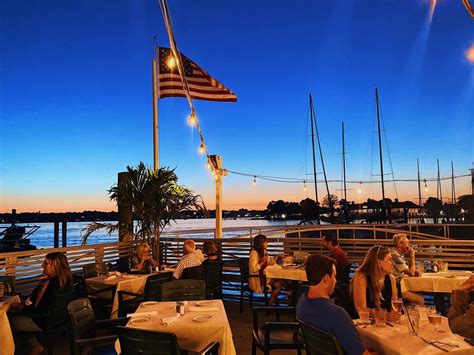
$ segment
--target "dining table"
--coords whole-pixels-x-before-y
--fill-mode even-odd
[[[422,314],[419,323],[419,328],[415,336],[410,334],[406,316],[402,316],[401,320],[397,323],[391,322],[381,328],[373,324],[362,323],[360,320],[355,320],[354,323],[363,343],[368,349],[373,350],[379,355],[404,355],[445,354],[468,355],[474,355],[474,347],[467,342],[463,337],[452,333],[449,327],[447,318],[443,317],[437,332],[428,320],[426,314]]]
[[[307,281],[306,271],[304,265],[283,265],[275,264],[266,267],[264,272],[267,279],[281,279],[299,281]]]
[[[458,288],[473,274],[469,271],[442,271],[444,272],[430,273],[424,273],[423,275],[416,277],[403,277],[400,284],[402,293],[403,292],[409,291],[414,292],[437,293],[449,293]]]
[[[161,332],[172,333],[176,335],[179,347],[190,352],[199,352],[209,344],[214,341],[219,342],[219,355],[236,355],[231,329],[222,300],[191,301],[185,302],[185,313],[182,315],[176,312],[176,302],[158,302],[152,301],[146,302],[142,302],[134,314],[130,314],[131,319],[126,326],[141,329]],[[115,348],[118,354],[120,354],[120,344],[118,339],[115,344]]]
[[[15,352],[15,347],[14,340],[12,332],[7,313],[10,308],[12,304],[21,302],[19,295],[14,295],[10,296],[6,295],[0,299],[0,355],[13,355]]]

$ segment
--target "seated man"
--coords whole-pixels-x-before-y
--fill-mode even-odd
[[[407,291],[402,294],[401,293],[400,283],[405,275],[412,276],[418,276],[418,273],[415,269],[415,250],[410,245],[406,234],[398,233],[393,236],[392,260],[393,266],[392,273],[395,278],[399,294],[401,294],[402,298],[406,300],[421,305],[425,304],[422,296],[414,292]],[[408,265],[405,258],[408,257]]]
[[[344,268],[350,264],[349,259],[346,253],[342,249],[339,245],[338,241],[337,236],[333,235],[325,235],[322,239],[322,247],[330,252],[329,257],[336,261],[336,268],[338,276],[338,281],[341,277],[345,277],[347,282],[349,281],[349,275],[342,275]]]
[[[453,291],[451,297],[451,306],[448,315],[449,324],[452,332],[468,338],[474,338],[474,276],[472,276],[462,284],[458,289]]]
[[[183,250],[184,256],[180,258],[180,260],[173,274],[173,279],[180,279],[182,276],[185,269],[188,269],[201,266],[202,264],[198,258],[195,253],[195,242],[192,240],[186,240],[183,245]],[[199,276],[195,278],[200,278]]]
[[[298,319],[318,329],[334,335],[338,340],[346,354],[372,354],[364,346],[349,314],[342,308],[334,304],[330,297],[334,290],[336,283],[336,270],[334,260],[328,257],[320,255],[312,255],[307,259],[306,266],[306,270],[309,286],[309,291],[301,296],[296,309],[296,314]]]

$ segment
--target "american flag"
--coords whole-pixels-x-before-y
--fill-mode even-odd
[[[195,63],[181,53],[185,75],[187,81],[191,98],[195,99],[211,101],[236,102],[238,97],[218,81],[212,77]],[[185,93],[183,89],[183,85],[177,67],[170,69],[168,62],[172,54],[169,48],[159,47],[158,98],[175,97],[185,97]]]

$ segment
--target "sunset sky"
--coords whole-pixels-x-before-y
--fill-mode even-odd
[[[366,181],[379,179],[374,89],[379,89],[384,128],[385,173],[393,172],[396,179],[417,179],[416,158],[420,159],[421,179],[437,176],[436,158],[440,160],[441,176],[450,177],[453,160],[455,175],[467,175],[473,163],[474,79],[474,22],[460,1],[439,0],[434,8],[428,0],[335,0],[331,1],[275,0],[188,1],[168,0],[179,50],[238,95],[238,103],[194,101],[209,151],[222,156],[224,167],[231,171],[249,174],[311,180],[312,166],[310,148],[308,94],[313,96],[328,178],[341,180],[341,121],[345,122],[348,180]],[[0,212],[52,211],[115,210],[105,191],[117,181],[117,173],[142,161],[151,166],[153,162],[152,147],[151,63],[153,34],[161,46],[169,46],[159,4],[150,0],[2,0],[0,7]],[[169,98],[159,101],[160,139],[160,164],[175,169],[180,182],[203,196],[208,207],[214,208],[214,181],[205,167],[206,159],[198,154],[199,134],[186,123],[189,108],[184,98]],[[258,179],[254,188],[253,178],[231,174],[224,178],[224,209],[265,208],[270,200],[298,201],[307,197],[314,198],[313,184],[308,183],[305,193],[303,183],[278,183]],[[380,184],[349,184],[348,199],[359,202],[369,197],[381,199]],[[413,200],[418,196],[416,183],[397,183],[397,196],[391,183],[386,184],[386,197]],[[471,193],[470,176],[456,180],[456,196]],[[429,182],[424,197],[436,195],[436,182]],[[443,197],[451,197],[451,180],[443,183]],[[331,193],[341,196],[340,183],[332,183]],[[324,193],[324,183],[319,183],[320,200]]]

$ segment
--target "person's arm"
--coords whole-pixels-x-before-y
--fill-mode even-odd
[[[261,268],[261,263],[262,265],[265,261],[265,259],[263,259],[260,263],[259,261],[259,257],[257,251],[253,250],[252,250],[250,254],[249,261],[249,270],[250,274],[257,274]]]
[[[412,247],[408,247],[409,262],[408,265],[409,274],[411,276],[416,276],[415,263],[415,251]],[[406,273],[408,274],[407,272],[404,273]]]
[[[366,292],[367,286],[367,281],[366,277],[363,273],[355,272],[353,280],[353,295],[354,305],[357,312],[363,309],[367,308]]]
[[[181,276],[184,269],[183,264],[183,263],[179,262],[174,272],[173,273],[173,278],[175,279],[179,279]]]

